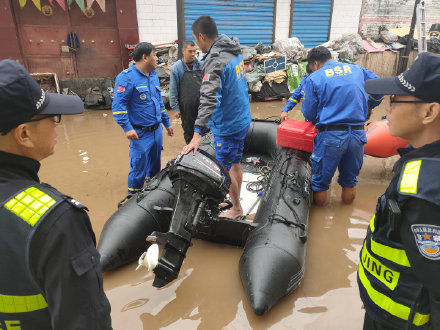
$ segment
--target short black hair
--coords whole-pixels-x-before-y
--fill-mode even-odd
[[[137,62],[141,60],[143,55],[149,56],[151,53],[151,52],[155,50],[155,48],[151,43],[147,42],[142,42],[138,44],[137,44],[133,52],[133,59],[136,63]]]
[[[190,40],[187,40],[183,42],[182,48],[184,49],[188,47],[189,46],[195,47],[195,43],[194,42]]]
[[[213,39],[217,37],[218,33],[217,26],[213,18],[207,15],[203,15],[198,18],[193,22],[192,27],[192,31],[197,38],[199,33],[205,34],[208,38]]]
[[[321,62],[325,62],[330,59],[332,58],[331,53],[328,49],[323,46],[319,46],[312,48],[308,53],[307,59],[308,63]]]
[[[306,65],[306,70],[307,74],[313,73],[312,72],[311,68],[309,64]]]

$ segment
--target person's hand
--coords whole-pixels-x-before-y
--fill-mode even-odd
[[[282,111],[281,113],[280,120],[281,118],[281,122],[282,122],[288,119],[288,112]]]
[[[186,154],[190,152],[192,150],[194,150],[194,155],[195,155],[200,144],[203,136],[196,132],[195,131],[192,139],[189,144],[185,146],[182,150],[182,154]]]
[[[181,118],[181,115],[180,110],[179,112],[175,112],[174,118],[175,117],[177,119]]]
[[[166,128],[168,136],[173,136],[174,132],[173,128],[170,126],[171,127]]]
[[[127,138],[130,140],[134,140],[138,139],[138,136],[135,130],[134,129],[129,131],[128,131],[125,133]]]

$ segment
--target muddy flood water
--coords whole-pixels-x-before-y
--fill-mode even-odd
[[[104,287],[112,307],[112,319],[114,329],[282,329],[361,329],[364,313],[358,293],[356,274],[359,253],[369,220],[373,214],[378,196],[384,191],[391,176],[391,169],[397,157],[382,159],[366,157],[359,179],[358,194],[353,205],[347,206],[340,203],[340,188],[334,180],[329,192],[330,204],[322,208],[312,206],[310,217],[306,269],[303,282],[293,293],[286,297],[262,317],[254,315],[244,293],[238,271],[238,263],[242,252],[240,248],[194,240],[185,260],[178,279],[161,289],[152,287],[153,275],[145,273],[145,268],[135,272],[136,264],[132,263],[118,270],[104,274]],[[114,121],[110,111],[91,111],[72,117],[64,116],[58,128],[58,142],[55,155],[43,161],[40,173],[42,181],[49,182],[63,192],[72,196],[88,207],[94,230],[98,238],[106,221],[115,211],[118,203],[126,194],[129,165],[128,142],[121,129]],[[169,112],[175,132],[175,137],[164,136],[164,150],[162,154],[162,166],[175,157],[184,145],[180,122]],[[260,118],[279,115],[284,102],[276,101],[263,103],[251,103],[253,117]],[[301,118],[300,111],[291,111],[290,116],[295,119]],[[382,108],[372,118],[378,118],[385,112]]]

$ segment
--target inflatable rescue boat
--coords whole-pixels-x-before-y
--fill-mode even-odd
[[[196,238],[245,247],[239,263],[240,277],[253,310],[258,315],[263,315],[278,301],[296,288],[304,277],[309,214],[311,203],[310,183],[312,174],[309,156],[313,145],[313,139],[317,132],[311,123],[289,120],[280,123],[266,120],[253,120],[245,141],[243,173],[258,173],[255,181],[243,180],[242,193],[242,204],[248,201],[244,218],[238,219],[219,218],[221,201],[225,203],[230,183],[229,176],[215,158],[215,151],[211,134],[205,135],[198,152],[180,155],[149,181],[141,191],[131,198],[120,203],[118,210],[110,217],[103,229],[98,246],[103,271],[114,269],[139,258],[139,263],[155,273],[154,286],[162,287],[178,277],[179,272],[192,239]],[[387,157],[397,153],[397,148],[405,146],[408,142],[390,137],[385,121],[378,121],[367,126],[367,140],[366,153],[376,157]],[[253,222],[246,220],[258,203]],[[249,189],[254,195],[249,197]],[[248,194],[243,199],[243,192]]]

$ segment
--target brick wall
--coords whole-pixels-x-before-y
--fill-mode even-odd
[[[359,21],[362,5],[363,0],[334,0],[333,5],[333,13],[331,23],[330,35],[330,39],[336,39],[340,37],[345,34],[358,33]]]
[[[157,44],[175,41],[178,37],[177,26],[177,17],[176,0],[162,0],[158,1],[150,0],[136,0],[139,34],[139,41],[146,41]]]
[[[415,0],[364,0],[362,8],[360,24],[359,28],[363,35],[367,37],[375,37],[378,33],[378,27],[381,25],[385,25],[389,28],[402,27],[409,27],[411,23]],[[432,23],[436,22],[440,23],[440,0],[425,0],[427,27],[429,29]]]

